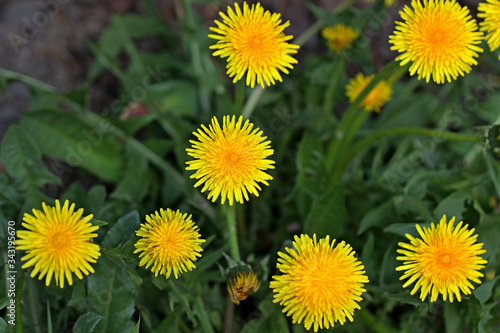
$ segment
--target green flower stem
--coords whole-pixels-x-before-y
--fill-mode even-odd
[[[341,74],[344,70],[346,62],[346,57],[342,56],[337,62],[333,68],[332,74],[326,90],[325,90],[323,107],[322,114],[319,120],[319,124],[326,124],[328,119],[328,115],[332,113],[333,106],[334,102],[334,98],[333,97],[336,90],[337,89]]]
[[[304,32],[293,41],[293,44],[301,46],[305,44],[308,40],[318,33],[325,24],[324,21],[320,19],[320,20],[316,21],[313,25],[309,26]]]
[[[66,96],[60,93],[53,87],[35,79],[26,76],[22,74],[6,70],[0,68],[0,77],[20,81],[40,90],[58,96],[68,106],[72,108],[76,112],[76,116],[89,125],[98,128],[101,124],[106,124],[106,130],[115,135],[129,144],[145,157],[153,164],[171,176],[178,184],[182,189],[183,193],[187,195],[191,195],[185,186],[185,177],[171,165],[146,146],[119,128],[115,126],[109,121],[97,114],[85,108]],[[199,193],[195,191],[194,197],[195,202],[199,203],[203,210],[210,218],[215,219],[217,215],[215,211],[204,197]]]
[[[364,110],[357,110],[360,104],[377,84],[384,79],[398,67],[400,63],[393,61],[385,66],[373,79],[365,88],[355,100],[348,108],[344,114],[337,130],[337,135],[333,136],[327,151],[325,162],[327,170],[328,170],[333,174],[335,174],[335,168],[338,162],[338,157],[341,157],[346,146],[348,146],[355,134],[363,123],[364,122],[356,122],[357,128],[352,127],[355,120],[359,115],[366,117]]]
[[[245,119],[249,119],[251,116],[255,107],[260,99],[261,96],[264,91],[264,89],[259,85],[252,90],[252,92],[246,102],[245,106],[243,107],[242,114]]]
[[[235,114],[237,119],[241,114],[242,116],[245,86],[245,82],[243,80],[239,80],[235,85]]]
[[[414,135],[438,138],[451,141],[458,141],[474,143],[478,143],[485,142],[485,138],[481,137],[438,130],[424,128],[410,127],[399,127],[397,128],[388,129],[375,132],[354,144],[347,155],[342,164],[342,169],[344,169],[352,160],[357,154],[372,144],[378,143],[381,139],[393,136],[406,135]]]
[[[250,118],[252,114],[254,109],[263,93],[263,88],[260,86],[256,86],[252,91],[243,109],[242,114],[245,119]],[[296,45],[302,46],[312,37],[318,33],[325,24],[325,22],[321,19],[319,19],[292,42]],[[332,10],[332,14],[339,14],[351,7],[357,0],[346,0]]]
[[[22,323],[21,302],[22,298],[23,288],[26,272],[24,269],[21,269],[17,281],[16,289],[15,302],[15,306],[16,316],[15,320],[16,326],[16,333],[21,333],[23,332]]]
[[[231,256],[236,262],[240,262],[240,256],[238,244],[237,232],[236,209],[236,205],[228,205],[227,210],[227,217],[228,227],[227,229],[229,234],[230,250]]]

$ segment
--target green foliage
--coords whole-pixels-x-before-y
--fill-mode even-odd
[[[144,1],[143,14],[115,15],[96,41],[86,43],[96,60],[88,72],[88,82],[95,82],[108,71],[118,80],[117,89],[104,110],[89,110],[92,90],[85,86],[63,94],[21,74],[0,70],[0,88],[16,80],[24,81],[31,89],[30,109],[4,135],[0,149],[0,159],[6,171],[0,175],[0,212],[1,280],[7,272],[8,221],[15,221],[16,230],[21,230],[23,215],[41,207],[41,203],[67,199],[93,217],[91,223],[100,227],[94,242],[101,247],[101,256],[92,267],[96,271],[62,289],[30,277],[33,268],[27,269],[19,307],[25,332],[213,332],[306,332],[302,324],[293,324],[273,298],[268,282],[277,274],[277,252],[292,247],[293,236],[304,233],[349,242],[364,266],[370,282],[352,322],[334,326],[330,332],[465,332],[482,333],[499,332],[500,220],[500,94],[496,83],[500,68],[492,54],[480,55],[478,70],[445,85],[428,84],[406,75],[406,68],[385,67],[393,81],[393,97],[380,114],[366,113],[350,106],[344,90],[349,79],[359,70],[368,75],[380,73],[380,54],[375,54],[370,32],[379,31],[387,13],[382,0],[373,5],[330,12],[308,2],[310,14],[326,24],[346,23],[364,32],[351,49],[335,55],[322,45],[314,52],[308,52],[310,45],[299,52],[299,61],[281,83],[260,90],[243,87],[246,103],[256,102],[250,119],[270,139],[276,168],[269,172],[274,179],[246,204],[237,206],[239,246],[243,261],[258,275],[261,288],[238,306],[230,304],[227,292],[227,261],[224,256],[230,252],[224,206],[208,201],[185,169],[189,142],[195,138],[192,132],[213,118],[237,112],[235,87],[224,73],[225,61],[212,57],[203,9],[224,8],[212,0],[180,1],[179,16],[175,26],[163,20],[152,1]],[[427,228],[445,215],[472,227],[487,251],[483,256],[488,260],[480,285],[460,302],[422,302],[410,287],[403,290],[397,255],[398,242],[408,242],[407,234],[418,237],[416,224]],[[142,265],[135,250],[136,233],[145,217],[164,207],[191,214],[205,242],[195,268],[176,279],[154,274]],[[0,332],[15,332],[2,311]],[[16,252],[16,270],[21,271],[23,252]],[[5,311],[9,298],[0,299],[0,310]],[[0,284],[0,295],[7,295],[7,284]],[[139,108],[145,114],[133,115],[132,109]],[[150,50],[142,46],[150,42],[155,46]]]

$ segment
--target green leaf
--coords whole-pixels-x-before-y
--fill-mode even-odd
[[[114,191],[110,195],[111,198],[116,199],[123,200],[131,204],[141,201],[147,192],[148,184],[147,178],[148,164],[146,158],[130,145],[126,145],[126,160],[124,172]]]
[[[500,105],[500,92],[496,91],[487,100],[479,104],[478,112],[483,118],[487,120],[488,123],[493,123],[497,122],[500,115],[500,108],[497,107]],[[492,87],[491,83],[487,83],[488,87]]]
[[[139,333],[140,331],[140,317],[136,325],[132,329],[127,332],[129,333]]]
[[[448,221],[453,217],[456,217],[457,222],[463,220],[462,213],[465,209],[465,204],[466,200],[472,200],[471,192],[470,188],[454,192],[440,202],[440,204],[435,208],[434,215],[440,220],[445,214]],[[439,223],[439,221],[430,221],[433,222]]]
[[[488,154],[485,156],[488,173],[493,184],[496,192],[497,197],[500,197],[500,170],[499,161],[495,160],[491,155]]]
[[[86,210],[95,214],[98,214],[103,205],[104,205],[106,197],[106,190],[104,186],[102,185],[95,185],[88,191],[88,195],[86,197],[86,203],[85,208]]]
[[[85,287],[87,282],[83,281],[77,281],[73,287],[72,289],[71,296],[70,300],[68,301],[67,306],[74,307],[78,310],[80,311],[86,307],[87,305],[87,297]]]
[[[499,133],[500,125],[493,125],[488,131],[487,137],[491,154],[491,156],[494,156],[498,161],[500,149],[500,144],[499,137],[500,137]]]
[[[394,300],[401,303],[414,305],[415,306],[425,306],[428,304],[424,302],[423,302],[419,299],[417,295],[413,295],[413,296],[408,292],[405,292],[401,293],[397,293],[382,295],[385,297],[389,299]]]
[[[41,153],[32,135],[28,135],[28,132],[18,125],[12,125],[4,136],[2,141],[0,158],[5,166],[9,175],[21,182],[24,188],[30,187],[34,188],[38,188],[46,184],[61,184],[60,179],[48,171],[42,159]]]
[[[269,313],[270,311],[269,310],[273,310],[269,319],[270,323],[270,328],[269,332],[274,332],[289,333],[288,321],[284,313],[281,311],[274,310],[275,309],[274,305],[271,301],[267,300],[263,300],[259,306],[261,310],[263,306],[262,304],[266,302],[269,307],[269,308],[267,312],[262,312],[265,313]]]
[[[90,222],[93,226],[103,227],[104,226],[108,225],[109,223],[104,221],[93,218],[92,218]]]
[[[73,333],[89,333],[94,332],[94,330],[99,321],[103,318],[102,316],[96,313],[90,312],[88,312],[83,315],[79,317],[75,324],[73,328]]]
[[[4,298],[0,299],[0,310],[4,309],[9,303],[9,298]]]
[[[87,280],[88,286],[88,295],[90,303],[93,308],[102,318],[95,328],[95,332],[101,333],[108,332],[122,332],[131,329],[134,325],[132,318],[135,307],[135,300],[134,296],[136,291],[135,287],[128,277],[125,269],[119,267],[111,261],[105,256],[101,256],[97,262],[95,269],[95,273],[90,275]]]
[[[380,227],[386,225],[391,218],[396,215],[394,205],[394,198],[392,198],[387,201],[379,205],[375,208],[366,213],[360,223],[357,234],[358,236],[363,234],[367,230],[372,227],[376,227],[376,226]]]
[[[344,191],[342,186],[332,186],[329,190],[319,197],[315,199],[305,221],[304,226],[305,233],[310,235],[315,234],[321,238],[327,235],[335,235],[335,238],[339,237],[343,234],[345,225],[347,221],[347,211],[344,200]]]
[[[53,158],[64,161],[73,166],[80,166],[104,180],[111,181],[117,181],[120,177],[123,164],[123,159],[120,152],[121,146],[115,138],[107,133],[107,123],[102,123],[99,128],[92,128],[70,113],[55,109],[42,109],[24,114],[20,120],[21,125],[37,143],[42,153]]]
[[[306,132],[302,137],[298,149],[295,161],[297,170],[297,178],[295,186],[289,197],[290,198],[298,192],[297,199],[298,206],[300,214],[304,216],[309,212],[311,204],[311,198],[316,198],[322,191],[326,182],[325,179],[326,171],[325,173],[322,151],[318,148],[322,146],[321,143],[316,136],[309,132]]]
[[[142,278],[138,275],[136,271],[128,267],[127,265],[121,256],[117,253],[115,253],[111,250],[104,252],[104,255],[116,265],[126,270],[128,276],[134,285],[136,287],[137,287],[141,286],[143,282]]]
[[[208,253],[203,252],[202,257],[194,263],[197,268],[184,273],[184,278],[186,281],[186,285],[191,285],[197,283],[200,279],[203,274],[211,268],[213,268],[216,262],[222,258],[222,253],[228,250],[228,246],[227,244],[216,250],[212,250]],[[204,243],[203,245],[204,251],[207,246]]]
[[[211,333],[215,333],[215,331],[211,322],[209,314],[207,312],[207,307],[200,296],[198,296],[195,301],[193,309],[196,316],[199,318],[203,333],[204,332]]]
[[[139,213],[136,211],[132,211],[119,219],[110,229],[107,233],[103,241],[102,246],[109,248],[115,248],[121,244],[124,244],[131,238],[135,235],[135,231],[140,228],[140,224]]]
[[[386,232],[388,232],[396,234],[405,237],[406,234],[410,234],[414,237],[418,237],[418,232],[416,228],[416,224],[419,224],[422,228],[425,227],[430,227],[431,223],[429,222],[425,223],[407,222],[405,223],[395,223],[390,225],[383,230]]]
[[[169,113],[175,113],[176,115],[191,116],[195,116],[198,108],[198,95],[195,86],[188,81],[180,80],[170,80],[155,85],[154,89],[149,92],[148,98],[154,105],[158,105],[161,110],[165,110]]]
[[[478,299],[482,306],[484,306],[486,302],[492,295],[493,290],[496,285],[497,281],[500,279],[500,275],[494,278],[494,279],[483,282],[482,284],[473,291],[473,295]]]
[[[461,332],[462,321],[463,317],[459,311],[459,306],[456,302],[452,303],[445,302],[444,307],[444,313],[445,325],[446,333],[452,333]]]

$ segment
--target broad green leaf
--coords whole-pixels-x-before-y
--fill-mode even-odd
[[[102,185],[95,185],[88,191],[88,195],[86,197],[86,203],[85,207],[88,211],[93,213],[94,215],[99,213],[100,209],[101,209],[105,202],[106,196],[106,190],[104,186]]]
[[[169,113],[173,113],[177,115],[189,116],[193,116],[197,113],[198,97],[196,87],[188,81],[180,80],[169,80],[155,85],[154,88],[148,91],[148,99],[153,105],[157,105],[162,112]]]
[[[290,331],[289,330],[287,318],[283,312],[278,309],[275,308],[275,304],[268,300],[265,300],[260,303],[269,302],[265,305],[268,305],[269,307],[265,313],[271,313],[271,315],[269,319],[270,324],[270,328],[269,332],[274,332],[289,333]],[[261,308],[261,305],[259,305],[259,308]],[[272,311],[268,310],[272,308]]]
[[[108,225],[109,223],[104,221],[93,218],[92,218],[90,222],[93,226],[103,227],[104,226]]]
[[[131,204],[141,202],[147,192],[148,186],[147,176],[148,166],[148,162],[144,156],[140,154],[137,150],[129,145],[126,145],[126,158],[124,172],[114,191],[111,193],[110,197],[116,199],[123,200]]]
[[[134,285],[136,287],[137,287],[141,286],[143,282],[142,278],[138,275],[136,271],[128,267],[126,263],[123,259],[118,253],[114,253],[113,250],[109,250],[103,253],[105,254],[109,260],[119,267],[120,267],[126,270],[128,276]]]
[[[404,96],[406,98],[396,98],[384,108],[384,110],[375,125],[378,130],[399,127],[412,126],[410,127],[421,126],[425,126],[426,118],[426,113],[422,112],[435,97],[430,94],[424,93],[426,94],[411,94]]]
[[[495,157],[496,160],[498,160],[500,156],[500,145],[499,147],[500,142],[499,138],[500,138],[499,132],[500,128],[500,125],[493,125],[488,131],[487,137],[491,154],[491,156]]]
[[[396,215],[394,205],[394,198],[392,198],[387,201],[381,204],[375,208],[366,213],[360,223],[357,234],[358,236],[363,234],[367,230],[372,227],[381,227],[385,225]]]
[[[478,114],[488,121],[490,123],[496,123],[500,117],[500,110],[497,105],[500,105],[500,92],[493,90],[495,93],[487,100],[479,104],[478,110]],[[495,86],[488,82],[487,88],[492,88]]]
[[[88,286],[88,297],[91,305],[95,311],[102,316],[94,331],[100,333],[105,333],[121,332],[129,330],[134,326],[132,319],[135,307],[135,300],[134,296],[136,289],[134,285],[127,276],[126,270],[116,265],[105,256],[101,256],[97,262],[95,269],[95,273],[90,275],[87,280]]]
[[[447,301],[444,305],[444,313],[445,325],[446,333],[452,333],[461,332],[462,320],[463,318],[458,310],[456,303],[448,303]]]
[[[6,333],[7,331],[8,326],[6,321],[2,318],[0,316],[0,333]]]
[[[195,314],[198,318],[203,332],[210,333],[215,333],[209,314],[207,312],[208,307],[206,305],[200,296],[197,296],[194,303],[193,309]]]
[[[497,281],[500,279],[500,275],[494,278],[494,279],[483,282],[482,284],[473,291],[473,294],[483,306],[484,306],[486,302],[492,295],[493,290],[496,285]]]
[[[400,273],[394,269],[400,264],[396,259],[397,254],[396,249],[397,240],[393,239],[391,243],[387,245],[378,273],[379,273],[379,284],[384,286],[386,280],[391,281],[396,280]]]
[[[120,177],[123,165],[123,160],[120,152],[121,146],[115,138],[107,133],[107,123],[103,123],[99,128],[92,128],[70,113],[56,109],[43,109],[26,113],[20,119],[21,125],[37,143],[42,153],[53,158],[64,161],[72,166],[79,166],[91,172],[101,179],[109,181],[117,181]]]
[[[75,324],[73,328],[73,333],[89,333],[94,332],[94,330],[96,326],[103,317],[100,315],[96,313],[92,312],[88,312],[83,315],[79,317]]]
[[[489,154],[485,156],[488,173],[493,184],[496,192],[497,197],[500,197],[500,165],[499,167],[500,162],[496,160]]]
[[[0,300],[0,310],[4,309],[9,303],[10,301],[10,299],[6,297],[1,299]]]
[[[81,311],[85,308],[87,307],[87,297],[85,288],[86,286],[86,282],[82,280],[83,281],[77,281],[74,285],[71,292],[71,297],[67,304],[68,307],[74,307],[78,310]]]
[[[342,186],[332,186],[327,192],[315,199],[309,213],[306,218],[304,225],[304,229],[305,233],[311,235],[315,234],[320,238],[330,235],[334,238],[338,238],[343,234],[347,220],[347,211],[344,200],[344,191]]]
[[[9,175],[18,180],[24,188],[38,188],[46,184],[61,184],[60,179],[53,174],[49,172],[42,159],[41,153],[37,145],[38,141],[34,139],[30,131],[26,131],[18,125],[12,125],[4,136],[2,140],[0,159],[5,166]]]
[[[441,201],[434,211],[434,215],[438,220],[429,222],[439,223],[439,221],[445,214],[448,221],[453,217],[455,217],[457,222],[462,221],[462,213],[465,208],[465,202],[472,199],[470,189],[467,189],[454,192],[447,197]]]
[[[121,244],[125,244],[130,238],[134,237],[136,230],[139,230],[140,224],[139,213],[136,211],[132,211],[119,219],[110,229],[106,234],[102,244],[104,247],[111,248],[115,248]]]
[[[222,258],[222,253],[228,250],[228,245],[223,246],[220,248],[215,250],[211,250],[207,253],[205,253],[207,247],[205,244],[201,244],[204,249],[202,253],[202,257],[195,262],[194,263],[196,268],[183,274],[186,281],[186,285],[195,284],[209,269],[214,267],[215,263]]]
[[[140,317],[137,323],[128,333],[139,333],[140,331]]]
[[[326,182],[325,175],[323,156],[321,149],[321,144],[317,137],[311,133],[307,132],[302,136],[295,159],[297,170],[297,175],[295,187],[289,195],[290,199],[297,192],[296,198],[298,205],[299,211],[304,217],[309,212],[311,204],[311,198],[316,198],[322,191]]]
[[[400,303],[409,304],[416,306],[425,306],[428,304],[426,303],[421,301],[419,297],[418,298],[418,293],[414,295],[410,295],[410,292],[404,292],[400,293],[396,293],[383,295],[383,297],[400,302]]]
[[[422,228],[431,226],[430,222],[425,223],[407,222],[405,223],[395,223],[388,226],[384,229],[385,232],[389,232],[395,234],[405,237],[406,234],[410,234],[414,237],[420,237],[416,228],[416,224],[419,224]]]

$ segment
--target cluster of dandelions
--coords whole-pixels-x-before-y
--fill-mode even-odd
[[[354,310],[360,308],[359,303],[365,290],[363,285],[369,282],[362,264],[355,256],[352,247],[343,241],[334,247],[335,239],[330,243],[329,236],[318,241],[315,236],[301,235],[294,238],[293,249],[286,248],[286,253],[278,252],[277,269],[283,274],[274,276],[269,287],[275,292],[274,301],[284,305],[283,312],[292,317],[293,323],[303,323],[306,329],[330,328],[336,321],[343,325],[347,319],[353,321]],[[438,225],[431,224],[431,228],[416,226],[421,239],[407,234],[410,244],[400,242],[397,252],[403,255],[396,258],[405,262],[395,269],[405,271],[401,279],[408,279],[403,288],[416,282],[411,295],[420,289],[422,302],[429,294],[433,303],[441,293],[445,302],[448,297],[452,303],[454,296],[461,302],[461,293],[469,295],[474,288],[470,281],[480,284],[481,270],[487,262],[480,255],[485,253],[482,243],[476,243],[478,235],[461,222],[454,228],[455,217],[448,221],[444,215]],[[26,255],[20,259],[24,262],[23,269],[33,266],[31,277],[39,273],[39,280],[46,276],[46,286],[50,285],[53,275],[58,286],[63,287],[65,278],[71,286],[73,273],[80,279],[95,271],[89,263],[95,263],[100,255],[99,246],[92,242],[98,228],[89,222],[93,216],[82,217],[83,209],[74,212],[74,205],[65,200],[63,208],[57,199],[54,208],[43,204],[43,212],[33,209],[33,215],[25,214],[22,226],[27,229],[18,231],[17,249],[26,251]],[[195,268],[194,262],[201,256],[203,240],[190,216],[177,211],[161,210],[146,217],[146,221],[136,233],[140,238],[135,245],[135,253],[140,252],[140,266],[151,267],[152,273],[178,278],[181,273]],[[228,291],[236,304],[258,289],[259,283],[254,273],[240,273],[232,277],[228,284]]]
[[[39,279],[46,277],[45,282],[48,287],[53,276],[57,286],[63,288],[67,279],[69,286],[73,284],[73,273],[80,279],[95,271],[89,263],[96,263],[100,255],[100,246],[93,243],[93,239],[97,237],[96,231],[100,228],[91,224],[92,214],[82,218],[83,208],[74,211],[75,203],[69,205],[69,200],[65,201],[63,207],[57,199],[54,208],[43,203],[43,211],[32,209],[33,215],[25,213],[22,225],[26,230],[17,231],[16,249],[26,251],[26,255],[20,259],[25,262],[21,268],[25,269],[33,266],[31,277],[35,277],[39,272]],[[168,278],[172,272],[176,279],[182,273],[195,267],[193,263],[201,255],[202,249],[199,245],[206,241],[201,238],[197,228],[191,220],[191,216],[176,211],[159,209],[161,211],[146,217],[146,221],[136,233],[140,238],[135,245],[136,249],[135,253],[140,252],[141,261],[139,265],[148,267],[153,265],[152,270],[156,277],[159,273]]]
[[[278,254],[277,269],[283,274],[273,276],[270,286],[274,293],[274,301],[284,306],[283,312],[292,317],[293,323],[303,323],[306,329],[328,328],[338,322],[353,321],[354,311],[359,308],[368,278],[361,263],[350,245],[342,241],[335,246],[328,236],[317,241],[316,236],[301,235],[295,237],[292,248]],[[397,27],[390,39],[394,49],[402,53],[397,59],[404,65],[410,62],[410,74],[442,83],[469,72],[480,49],[477,45],[483,38],[467,8],[459,6],[455,1],[435,0],[412,0],[413,11],[407,5],[401,14],[404,22],[396,22]],[[274,168],[274,161],[267,158],[274,153],[263,132],[241,117],[224,116],[221,127],[215,116],[210,124],[193,133],[197,139],[186,152],[194,159],[187,162],[187,170],[194,171],[195,187],[203,185],[201,192],[208,191],[208,199],[243,203],[252,194],[258,197],[261,184],[267,185],[272,178],[266,171]],[[481,270],[487,262],[480,255],[485,253],[474,232],[461,222],[454,228],[454,217],[448,223],[444,215],[439,224],[428,228],[416,227],[422,239],[407,235],[410,244],[399,242],[402,265],[396,269],[404,272],[401,279],[408,279],[403,288],[416,282],[411,295],[420,289],[422,302],[429,295],[432,303],[442,294],[444,300],[456,298],[461,302],[461,293],[468,296],[474,288],[470,281],[480,284]],[[63,208],[57,199],[54,207],[43,205],[43,212],[33,209],[33,215],[24,214],[23,230],[18,231],[17,249],[26,251],[24,269],[34,266],[30,276],[46,277],[46,285],[50,284],[52,276],[62,289],[65,278],[71,286],[73,273],[80,279],[94,271],[90,263],[95,263],[100,255],[99,245],[93,243],[98,227],[91,224],[92,214],[82,218],[83,209],[76,210],[65,201]],[[249,7],[245,2],[242,11],[236,3],[234,12],[229,6],[227,15],[220,13],[223,23],[216,21],[217,27],[210,29],[219,35],[209,35],[218,41],[212,48],[217,50],[214,55],[228,58],[228,74],[236,82],[246,73],[246,84],[252,87],[257,83],[263,87],[282,80],[278,69],[286,74],[296,61],[289,55],[297,52],[298,46],[286,42],[292,38],[282,33],[289,23],[281,24],[280,15],[267,12],[258,4]],[[201,256],[203,240],[190,216],[177,211],[162,209],[148,216],[136,234],[139,238],[135,245],[142,266],[158,275],[179,277],[182,273],[195,268],[194,262]],[[500,1],[489,0],[479,6],[479,17],[485,18],[480,29],[488,33],[487,40],[492,50],[500,46]],[[259,281],[252,272],[240,272],[231,277],[227,291],[236,304],[259,288]],[[360,33],[343,25],[323,30],[322,35],[336,52],[349,47]],[[392,90],[388,82],[380,81],[361,103],[365,110],[377,110],[391,98]],[[358,74],[346,87],[349,100],[353,102],[374,77]]]

